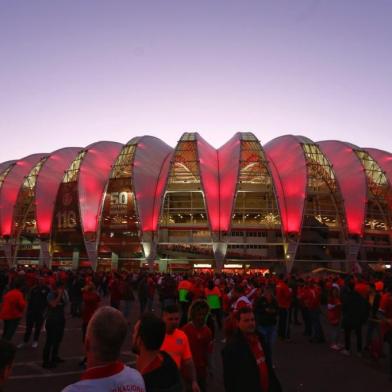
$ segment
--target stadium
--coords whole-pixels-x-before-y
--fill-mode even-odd
[[[68,147],[49,153],[34,154],[21,159],[0,163],[0,265],[15,266],[19,264],[66,268],[91,267],[96,270],[137,270],[148,267],[161,271],[186,271],[199,268],[236,271],[272,269],[276,271],[306,270],[320,266],[345,269],[371,264],[389,264],[392,260],[391,214],[392,208],[392,154],[373,148],[364,148],[340,141],[326,141],[314,142],[303,136],[286,135],[278,137],[263,145],[253,133],[237,133],[219,149],[212,147],[197,133],[184,133],[174,149],[156,137],[146,136],[132,138],[126,145],[103,140],[85,147]]]

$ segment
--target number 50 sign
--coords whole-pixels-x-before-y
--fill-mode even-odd
[[[128,193],[126,192],[112,192],[110,196],[110,204],[113,205],[118,205],[118,204],[122,205],[126,205],[128,202]]]

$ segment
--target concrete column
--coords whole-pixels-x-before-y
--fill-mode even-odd
[[[40,243],[40,247],[39,264],[41,267],[44,266],[48,268],[51,268],[52,260],[52,255],[50,251],[49,241],[45,241],[41,240]]]
[[[227,246],[228,246],[227,242],[219,241],[214,241],[214,235],[213,238],[213,251],[216,265],[216,269],[218,273],[222,270],[227,251]]]
[[[154,261],[156,260],[157,256],[157,239],[154,232],[145,232],[142,236],[142,245],[145,258],[146,261],[149,265],[149,270],[153,270]]]
[[[347,245],[346,248],[346,260],[349,262],[347,266],[350,270],[346,272],[355,273],[360,273],[362,272],[362,268],[359,263],[358,261],[358,257],[361,246],[359,240],[353,239],[348,239]]]
[[[75,271],[78,268],[79,264],[79,255],[80,255],[78,250],[74,251],[73,250],[72,263],[72,267]]]
[[[12,244],[9,239],[4,245],[4,253],[9,267],[13,267],[14,265],[14,263],[12,257]]]
[[[287,274],[291,273],[295,259],[297,250],[298,248],[298,239],[291,239],[284,245],[285,257],[285,262],[286,274]]]
[[[90,262],[91,262],[93,271],[94,270],[95,272],[97,268],[97,255],[98,257],[97,245],[98,245],[96,241],[85,240],[85,245],[87,254]]]
[[[118,269],[118,255],[115,253],[113,251],[111,257],[112,271],[117,271]]]

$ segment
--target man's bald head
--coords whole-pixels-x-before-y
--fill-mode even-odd
[[[116,361],[120,356],[121,348],[125,340],[127,332],[127,322],[121,312],[114,308],[109,306],[105,306],[100,308],[95,312],[88,325],[87,336],[88,351],[92,352],[95,358],[105,362]]]

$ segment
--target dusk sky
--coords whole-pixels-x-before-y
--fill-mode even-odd
[[[111,140],[125,143],[133,137],[148,134],[159,137],[174,147],[183,132],[196,131],[215,147],[219,147],[238,131],[253,131],[263,144],[274,138],[287,133],[304,135],[315,141],[333,139],[348,141],[363,147],[373,147],[392,151],[392,0],[270,0],[207,1],[165,0],[160,1],[36,0],[0,0],[0,129],[1,135],[0,162],[38,152],[49,152],[65,146],[84,146],[100,140]]]

